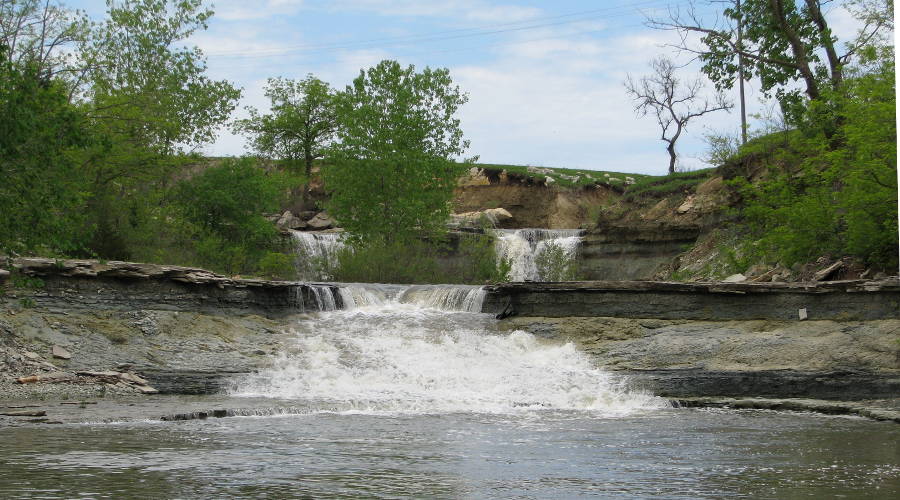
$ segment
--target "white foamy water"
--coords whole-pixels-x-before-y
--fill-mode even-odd
[[[626,391],[612,375],[593,366],[591,359],[573,345],[543,340],[523,331],[496,332],[496,321],[490,315],[446,311],[401,301],[414,295],[425,302],[444,303],[448,294],[437,289],[410,290],[408,286],[399,292],[384,286],[366,303],[357,302],[356,308],[319,314],[315,319],[300,322],[295,326],[296,342],[294,348],[273,359],[270,367],[239,382],[232,395],[301,400],[340,411],[402,413],[432,413],[465,412],[503,413],[536,410],[584,410],[612,414],[625,414],[640,409],[664,407],[665,401],[651,396]],[[344,287],[340,294],[362,296],[360,289]]]
[[[536,259],[551,245],[558,246],[569,261],[575,260],[581,241],[581,230],[518,229],[516,230],[494,230],[497,240],[495,246],[498,258],[509,260],[512,266],[509,277],[511,281],[545,281],[536,263]]]

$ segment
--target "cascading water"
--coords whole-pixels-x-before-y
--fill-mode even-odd
[[[498,258],[507,260],[511,263],[510,281],[546,281],[553,276],[547,276],[552,273],[538,265],[543,254],[552,248],[558,249],[565,265],[575,260],[581,241],[581,230],[520,229],[512,230],[496,229],[495,234],[497,239],[495,247]]]
[[[298,401],[307,406],[332,411],[406,413],[484,412],[501,413],[535,410],[580,410],[621,415],[634,410],[666,406],[663,400],[648,395],[625,391],[618,379],[592,365],[590,358],[571,344],[552,343],[522,331],[500,332],[492,315],[465,311],[480,311],[484,292],[480,287],[451,286],[337,285],[344,309],[320,314],[295,324],[296,346],[273,359],[270,367],[237,382],[231,394],[246,397],[270,397]]]
[[[294,293],[294,303],[301,313],[312,312],[322,312],[333,311],[338,308],[334,293],[334,286],[330,285],[316,284],[303,284],[296,287]]]
[[[332,279],[331,272],[335,265],[338,252],[345,247],[343,239],[343,233],[337,232],[312,232],[291,230],[290,234],[294,243],[295,263],[299,279],[323,281]]]

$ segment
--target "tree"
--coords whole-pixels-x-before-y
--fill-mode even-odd
[[[67,101],[67,91],[64,84],[56,78],[50,79],[38,63],[25,60],[13,62],[4,56],[8,48],[0,44],[0,215],[0,254],[44,252],[55,254],[79,250],[83,244],[78,238],[78,228],[82,222],[83,180],[71,155],[72,150],[86,146],[90,140],[84,115]]]
[[[266,172],[257,166],[251,158],[226,159],[222,164],[208,169],[196,176],[179,183],[173,191],[173,205],[178,216],[190,225],[189,231],[198,243],[196,253],[199,264],[232,273],[251,271],[272,250],[277,250],[277,229],[261,214],[276,211],[283,201],[289,180],[286,175]]]
[[[262,156],[286,161],[289,166],[298,170],[302,161],[307,179],[311,178],[313,161],[323,157],[325,148],[335,134],[334,93],[328,84],[310,74],[303,80],[297,81],[280,78],[269,78],[264,93],[271,101],[271,112],[263,115],[253,107],[246,107],[251,117],[235,122],[233,129],[248,136],[255,151]]]
[[[0,0],[0,46],[4,46],[3,59],[12,65],[20,67],[29,66],[31,73],[47,80],[65,77],[68,83],[73,83],[73,75],[76,71],[77,52],[67,49],[87,39],[91,24],[83,12],[66,9],[48,0]]]
[[[331,196],[328,209],[351,235],[351,240],[393,242],[443,234],[455,185],[462,167],[453,160],[464,153],[468,146],[455,113],[468,99],[452,82],[448,69],[427,69],[417,73],[412,65],[405,68],[395,61],[384,60],[374,67],[362,71],[352,84],[336,96],[337,140],[327,156],[329,163],[325,170],[325,180]]]
[[[743,0],[724,2],[730,5],[714,23],[705,22],[692,4],[684,11],[670,11],[668,19],[649,19],[650,27],[680,32],[682,41],[676,47],[696,54],[703,63],[703,72],[722,90],[731,88],[739,75],[748,80],[754,77],[760,77],[762,91],[769,95],[773,92],[790,118],[796,119],[803,111],[801,91],[790,85],[795,81],[802,80],[805,96],[811,100],[820,100],[824,89],[836,90],[844,80],[844,68],[859,51],[892,27],[891,16],[879,15],[884,9],[892,10],[892,0],[855,0],[848,3],[865,23],[856,40],[847,46],[846,52],[839,55],[837,42],[823,13],[823,6],[832,0],[803,0],[799,6],[794,0]],[[692,43],[691,34],[699,34],[702,47],[698,48]],[[879,10],[881,4],[888,5]]]
[[[734,105],[728,101],[721,92],[716,93],[712,100],[702,97],[703,83],[700,78],[684,83],[675,75],[676,65],[669,59],[662,56],[653,60],[650,64],[654,74],[641,77],[637,82],[629,75],[624,83],[627,93],[636,100],[635,111],[641,117],[653,112],[662,131],[661,140],[667,143],[667,151],[670,157],[668,172],[674,174],[677,156],[675,145],[691,119],[719,110],[730,110]]]
[[[205,73],[206,66],[202,52],[197,48],[178,45],[205,26],[213,11],[204,8],[200,0],[169,1],[165,0],[107,0],[109,19],[93,28],[91,36],[80,48],[80,67],[84,68],[82,102],[96,135],[104,140],[83,151],[80,157],[84,176],[90,181],[88,211],[91,218],[87,231],[93,234],[92,251],[103,257],[130,258],[125,242],[120,240],[128,228],[140,223],[133,216],[142,210],[142,197],[168,181],[175,168],[192,159],[188,155],[201,145],[214,139],[217,127],[226,122],[241,93],[228,82],[211,80]]]

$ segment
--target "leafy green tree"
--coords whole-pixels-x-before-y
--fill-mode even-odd
[[[90,142],[85,116],[67,101],[67,91],[63,82],[48,76],[37,63],[26,61],[16,64],[4,57],[0,57],[0,180],[0,254],[41,252],[55,254],[74,251],[83,246],[76,233],[82,218],[80,207],[84,197],[82,178],[70,152],[84,146]],[[0,44],[0,56],[9,50]]]
[[[337,141],[329,152],[325,178],[331,197],[328,208],[354,240],[396,242],[443,234],[456,181],[463,167],[452,160],[464,153],[467,148],[456,112],[467,100],[467,96],[454,86],[447,69],[425,69],[418,73],[413,66],[404,68],[395,61],[386,60],[373,67],[362,71],[352,84],[336,96],[336,108],[338,120]]]
[[[201,0],[168,1],[164,0],[108,0],[108,20],[92,29],[92,37],[81,46],[81,66],[87,68],[84,74],[83,106],[91,121],[95,134],[105,139],[84,151],[80,159],[85,176],[90,182],[90,199],[87,207],[91,222],[86,231],[93,234],[92,251],[104,257],[129,258],[128,242],[119,240],[129,227],[139,223],[122,199],[152,198],[153,191],[164,186],[178,167],[194,159],[189,154],[200,145],[214,139],[216,128],[226,122],[240,94],[229,82],[212,80],[205,74],[206,66],[202,53],[197,47],[178,46],[181,42],[205,27],[213,11],[203,8]]]
[[[888,16],[876,15],[878,0],[857,0],[848,3],[861,18],[864,24],[859,36],[840,55],[838,42],[823,13],[823,7],[831,0],[742,0],[724,2],[727,6],[715,23],[705,23],[692,4],[688,9],[672,11],[668,19],[652,19],[650,25],[657,28],[679,31],[683,34],[680,48],[697,54],[703,63],[703,71],[722,89],[731,88],[739,74],[748,80],[758,76],[763,93],[776,96],[790,117],[795,119],[804,112],[803,93],[809,100],[820,100],[826,91],[839,89],[844,79],[844,68],[862,49],[892,27]],[[691,45],[689,33],[701,36],[701,49]],[[802,91],[791,85],[798,80],[803,83]],[[892,10],[892,2],[886,2],[888,8]]]
[[[859,256],[868,264],[895,270],[897,265],[897,188],[895,64],[892,47],[866,49],[858,66],[848,68],[848,75],[842,90],[824,95],[838,112],[839,124],[832,135],[842,146],[836,149],[821,125],[810,119],[802,121],[805,125],[789,135],[789,142],[769,157],[770,168],[766,178],[755,183],[740,178],[736,183],[745,200],[743,213],[761,256],[787,264],[809,260],[823,254]],[[751,142],[742,154],[751,153],[755,144]],[[815,114],[815,102],[809,102],[809,113]]]
[[[0,46],[5,47],[2,59],[15,66],[22,67],[28,66],[31,72],[46,80],[54,79],[66,83],[71,100],[71,93],[78,84],[78,75],[84,68],[78,67],[78,51],[72,49],[87,39],[92,25],[84,12],[67,9],[56,2],[41,0],[0,0]]]
[[[234,125],[235,130],[248,136],[256,153],[267,158],[282,160],[297,171],[302,163],[307,179],[311,178],[313,161],[323,157],[325,149],[330,143],[335,131],[334,93],[328,84],[310,74],[305,79],[297,81],[283,78],[269,78],[264,93],[271,103],[271,112],[263,115],[253,107],[248,107],[249,118],[236,121]]]
[[[284,174],[263,171],[251,158],[226,159],[221,165],[207,169],[193,178],[181,182],[175,188],[173,198],[177,216],[191,226],[197,241],[197,258],[202,265],[232,273],[252,271],[261,261],[268,268],[275,259],[267,254],[278,249],[278,235],[274,225],[263,217],[263,213],[277,211],[291,182],[290,177]]]

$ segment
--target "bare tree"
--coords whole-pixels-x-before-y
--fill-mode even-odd
[[[682,82],[676,75],[676,66],[672,60],[663,55],[651,61],[652,74],[644,76],[636,81],[629,75],[624,83],[627,93],[636,100],[635,113],[642,117],[652,113],[656,118],[661,130],[661,140],[667,143],[667,148],[670,158],[668,173],[674,173],[677,156],[675,146],[690,120],[715,111],[732,109],[733,105],[721,92],[717,92],[712,99],[702,96],[704,85],[700,77],[688,82]]]

